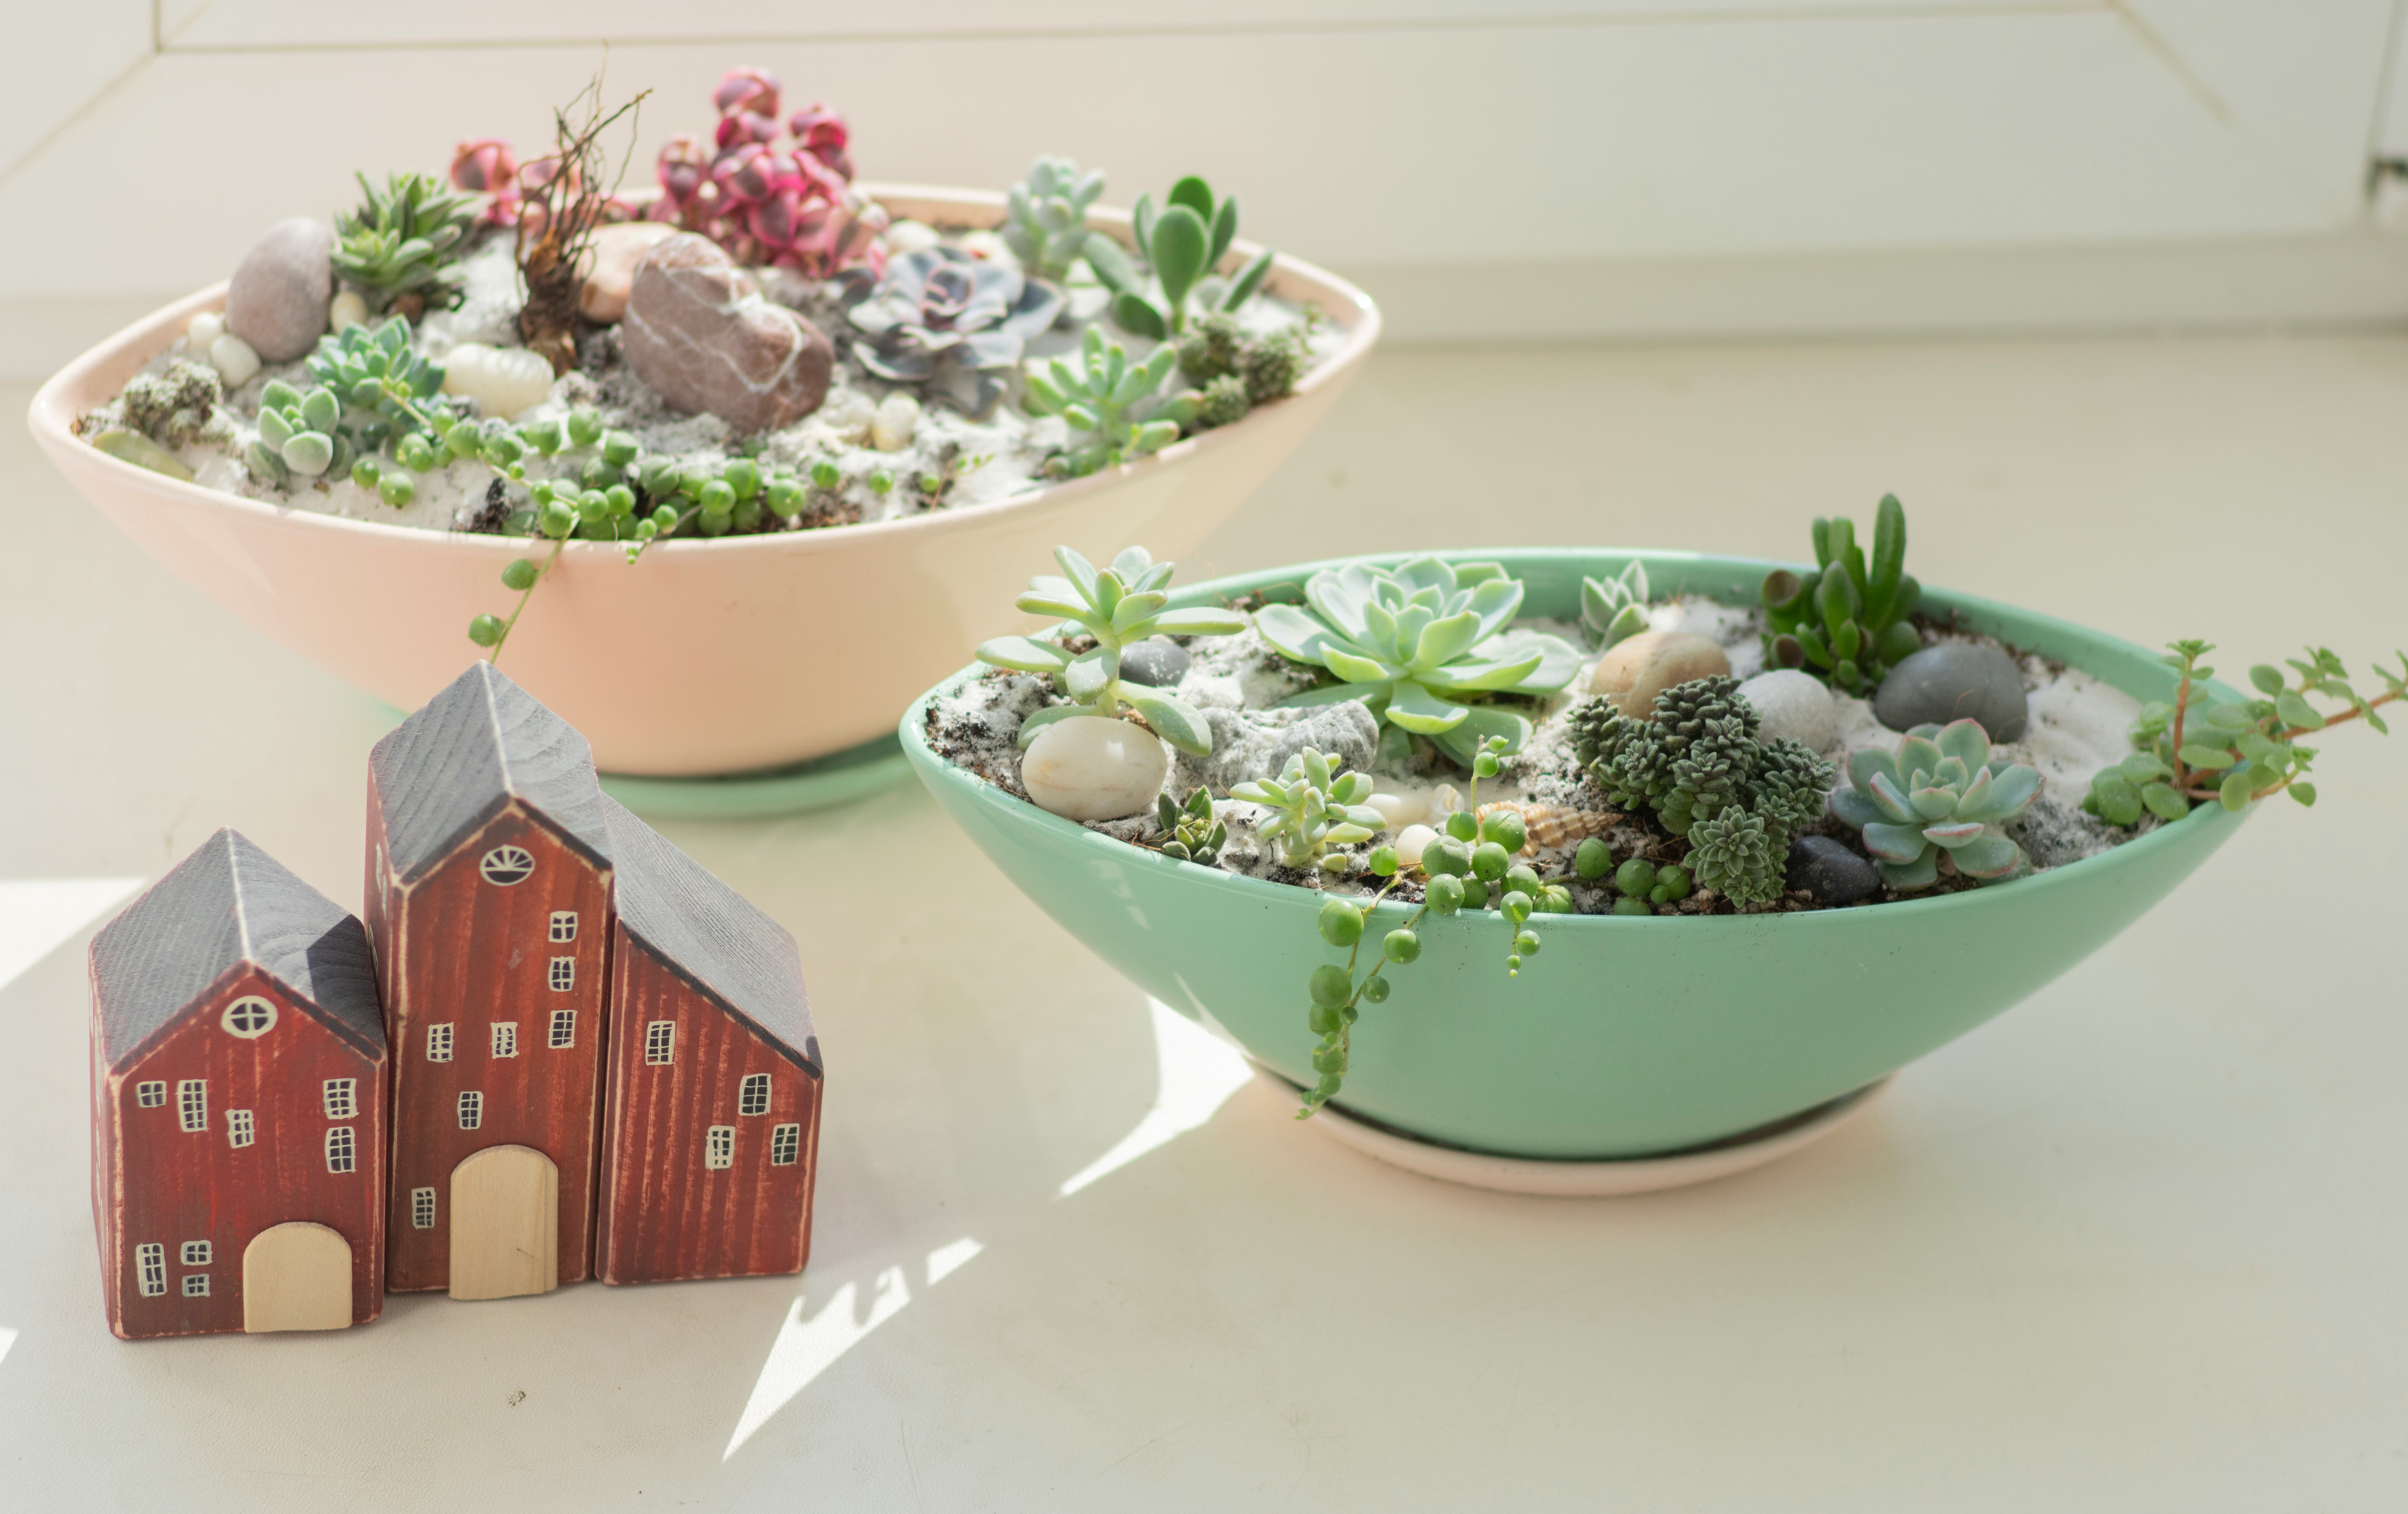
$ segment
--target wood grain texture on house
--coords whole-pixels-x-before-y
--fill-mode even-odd
[[[797,1272],[808,1259],[824,1073],[795,941],[782,928],[632,815],[605,797],[616,872],[609,1080],[595,1270],[605,1282],[626,1283]]]
[[[394,1066],[388,1287],[400,1292],[451,1287],[453,1214],[464,1163],[493,1147],[526,1147],[557,1169],[544,1245],[555,1259],[552,1284],[589,1277],[609,942],[610,855],[590,750],[582,736],[487,664],[480,661],[376,746],[370,764],[366,900]],[[492,1209],[489,1193],[471,1212],[478,1246],[508,1249],[524,1227]]]
[[[113,1332],[127,1338],[263,1328],[319,1328],[374,1320],[382,1306],[387,1056],[368,940],[361,923],[235,832],[222,829],[95,936],[91,947],[93,1194],[107,1313]],[[342,1244],[305,1250],[268,1243],[253,1266],[251,1253],[263,1235],[293,1222],[322,1228]],[[254,1290],[269,1296],[255,1316],[250,1308]],[[274,1322],[304,1316],[318,1322],[296,1326]],[[284,1300],[311,1300],[296,1313]]]

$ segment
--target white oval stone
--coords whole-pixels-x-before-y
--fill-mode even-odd
[[[1364,802],[1370,807],[1380,812],[1385,821],[1387,831],[1399,835],[1405,827],[1421,820],[1426,811],[1426,802],[1421,799],[1384,793],[1374,793]]]
[[[890,256],[896,257],[938,246],[941,239],[939,234],[932,227],[917,221],[904,220],[893,222],[882,237]]]
[[[1828,751],[1838,736],[1837,709],[1828,687],[1812,676],[1798,669],[1780,669],[1753,677],[1741,684],[1737,692],[1759,715],[1759,739],[1787,737],[1818,755]]]
[[[887,396],[879,406],[870,425],[870,441],[877,450],[888,452],[897,452],[910,446],[922,410],[915,398],[907,392],[898,391]]]
[[[867,440],[877,413],[877,407],[867,396],[856,392],[845,391],[832,396],[816,414],[815,419],[828,427],[840,439],[852,445],[860,445]]]
[[[1047,811],[1079,821],[1114,820],[1140,813],[1153,806],[1168,776],[1170,763],[1163,741],[1127,721],[1083,716],[1057,721],[1041,729],[1022,757],[1022,783],[1033,801]]]
[[[1402,866],[1410,868],[1420,865],[1426,848],[1438,838],[1438,833],[1426,824],[1413,823],[1406,826],[1399,832],[1394,844]]]
[[[548,360],[524,348],[497,349],[477,343],[464,343],[452,348],[445,359],[446,371],[443,393],[474,398],[481,414],[509,420],[549,398],[555,378]]]
[[[219,336],[209,346],[208,357],[229,390],[239,388],[260,371],[261,360],[255,350],[241,338],[229,333]]]
[[[365,299],[354,291],[346,289],[336,294],[330,301],[328,321],[330,330],[339,334],[348,325],[357,324],[365,327],[367,323],[369,312]]]
[[[225,331],[222,316],[216,311],[205,311],[194,316],[188,326],[186,336],[189,351],[204,355]]]

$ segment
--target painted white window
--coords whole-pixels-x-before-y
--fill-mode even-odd
[[[204,1132],[208,1128],[207,1085],[204,1079],[181,1079],[178,1085],[178,1100],[181,1131],[193,1133]]]
[[[198,1273],[185,1275],[181,1279],[181,1293],[187,1297],[208,1297],[210,1293],[210,1278],[208,1273]]]
[[[647,1064],[660,1065],[669,1064],[673,1062],[676,1023],[671,1021],[652,1021],[647,1024],[645,1057]]]
[[[481,1125],[482,1093],[470,1091],[460,1093],[458,1097],[457,1111],[459,1127],[464,1130],[476,1130]]]
[[[213,1259],[213,1246],[209,1240],[189,1240],[181,1243],[179,1254],[180,1264],[190,1267],[204,1267],[209,1265]]]
[[[739,1114],[746,1116],[757,1116],[767,1112],[770,1101],[770,1076],[765,1072],[743,1076],[739,1091]]]
[[[487,882],[499,886],[510,886],[522,881],[533,873],[535,861],[531,853],[518,846],[500,846],[487,852],[480,861],[480,873]]]
[[[576,977],[576,961],[574,957],[562,956],[552,958],[549,966],[548,983],[552,992],[568,992],[574,989]]]
[[[726,1125],[713,1125],[707,1129],[705,1165],[707,1169],[725,1169],[732,1165],[735,1134],[735,1127]]]
[[[342,1174],[355,1172],[355,1146],[352,1127],[346,1125],[332,1126],[326,1133],[325,1143],[327,1169],[332,1173]]]
[[[447,1063],[452,1061],[454,1026],[452,1022],[429,1024],[426,1048],[426,1059],[432,1063]]]
[[[144,1296],[160,1296],[165,1293],[165,1256],[164,1243],[142,1243],[136,1248],[139,1293]]]
[[[492,1022],[490,1029],[491,1054],[497,1058],[510,1058],[518,1055],[517,1025],[515,1021]]]
[[[781,1123],[772,1128],[770,1162],[774,1165],[795,1164],[798,1158],[801,1132],[800,1123]]]
[[[419,1187],[411,1190],[411,1221],[413,1228],[423,1230],[433,1228],[436,1222],[437,1206],[437,1190],[432,1187]]]
[[[147,1108],[163,1107],[166,1101],[166,1083],[163,1080],[146,1080],[138,1083],[136,1089],[138,1107]]]
[[[549,1046],[552,1049],[566,1049],[574,1047],[577,1012],[572,1009],[554,1010],[550,1017]]]
[[[276,1023],[278,1013],[276,1005],[270,1000],[254,995],[238,998],[227,1007],[222,1017],[222,1029],[239,1038],[255,1038],[266,1033]]]
[[[347,1120],[356,1117],[356,1078],[335,1078],[325,1080],[322,1085],[322,1101],[325,1119],[333,1120]]]
[[[567,943],[575,940],[578,933],[579,918],[577,911],[552,911],[550,916],[549,940],[553,943]]]
[[[231,1109],[226,1112],[229,1143],[232,1148],[238,1149],[247,1148],[255,1142],[255,1125],[252,1111],[248,1109]]]

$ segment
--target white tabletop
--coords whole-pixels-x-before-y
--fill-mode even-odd
[[[1290,1103],[1103,966],[1010,889],[914,787],[833,815],[666,829],[800,937],[830,1071],[814,1259],[804,1278],[563,1292],[487,1305],[401,1295],[374,1326],[329,1335],[120,1343],[103,1322],[88,1196],[82,948],[94,920],[221,824],[235,824],[338,901],[358,902],[365,753],[393,717],[185,590],[83,507],[13,426],[0,429],[7,548],[1,555],[0,1029],[0,1506],[12,1509],[1408,1509],[2396,1510],[2408,1502],[2408,1016],[2400,962],[2408,862],[2408,739],[2330,741],[2315,813],[2274,807],[2132,931],[2019,1008],[1912,1068],[1865,1120],[1779,1166],[1696,1190],[1630,1200],[1524,1200],[1391,1171],[1289,1120]],[[2353,662],[2408,642],[2408,341],[2352,339],[1678,348],[1398,354],[1377,360],[1354,395],[1190,573],[1418,545],[1612,543],[1800,555],[1809,515],[1907,502],[1916,574],[2149,640],[2208,636],[2234,668],[2321,639]]]

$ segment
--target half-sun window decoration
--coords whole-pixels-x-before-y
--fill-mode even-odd
[[[353,1130],[351,1125],[337,1125],[326,1132],[325,1150],[327,1169],[330,1173],[346,1174],[355,1172],[355,1145]]]
[[[517,1035],[518,1027],[515,1021],[497,1021],[491,1024],[491,1054],[497,1058],[514,1058],[518,1053]]]
[[[469,1091],[459,1093],[457,1104],[457,1117],[459,1128],[466,1130],[479,1129],[481,1123],[482,1095],[480,1092]]]
[[[266,1033],[276,1023],[278,1013],[276,1004],[263,996],[250,995],[236,999],[227,1007],[222,1018],[222,1027],[229,1034],[240,1038],[255,1038]]]
[[[744,1075],[740,1084],[739,1096],[739,1113],[746,1116],[757,1116],[767,1112],[770,1100],[770,1078],[767,1072]]]
[[[673,1062],[676,1025],[674,1021],[651,1021],[647,1027],[645,1059],[648,1064],[666,1065]]]
[[[535,859],[525,849],[513,845],[504,845],[493,849],[484,854],[480,864],[480,876],[488,882],[499,886],[509,886],[523,880],[534,872]]]
[[[432,1187],[417,1187],[411,1191],[411,1221],[413,1228],[423,1230],[434,1228],[437,1212],[437,1190]]]
[[[725,1169],[732,1166],[735,1134],[735,1127],[726,1125],[713,1125],[707,1129],[705,1165],[707,1169]]]
[[[453,1023],[440,1022],[428,1025],[426,1058],[430,1063],[447,1063],[452,1060],[453,1047]]]
[[[181,1079],[178,1086],[179,1122],[181,1130],[188,1133],[205,1132],[208,1128],[207,1085],[205,1079]]]
[[[572,1048],[575,1044],[576,1011],[571,1008],[552,1011],[550,1021],[549,1047],[555,1050]]]
[[[554,992],[568,992],[574,989],[576,974],[576,958],[567,956],[552,957],[549,966],[549,986]]]
[[[162,1107],[166,1102],[166,1086],[165,1080],[145,1080],[137,1084],[137,1104],[141,1108]]]
[[[322,1086],[322,1105],[325,1118],[332,1120],[347,1120],[355,1118],[357,1110],[356,1093],[356,1078],[334,1078],[325,1080]]]
[[[231,1147],[236,1149],[249,1148],[255,1141],[255,1123],[252,1110],[247,1109],[230,1109],[226,1112],[228,1139]]]
[[[799,1154],[801,1126],[797,1121],[774,1125],[772,1134],[770,1161],[772,1165],[791,1165],[796,1162]]]
[[[551,914],[549,938],[552,943],[566,943],[575,940],[578,931],[579,918],[576,911],[555,911]]]

